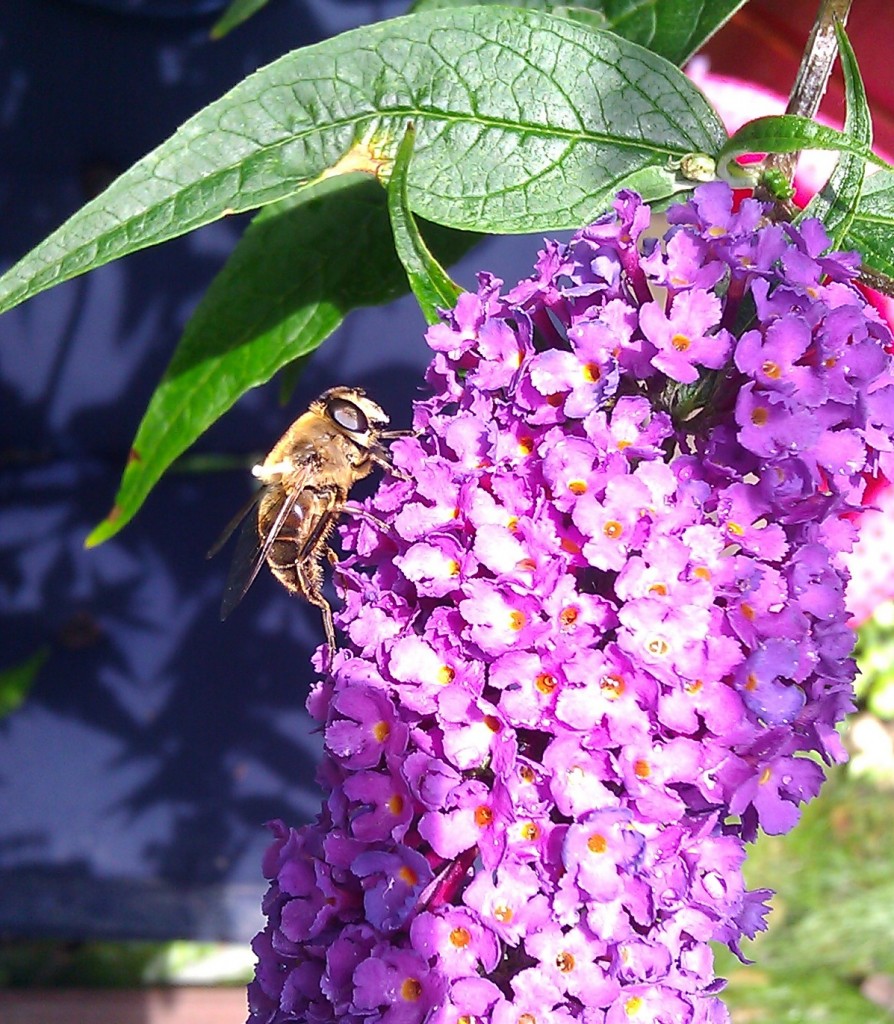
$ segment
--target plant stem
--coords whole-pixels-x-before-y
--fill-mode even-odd
[[[786,114],[794,114],[811,118],[815,117],[826,89],[837,53],[837,45],[834,26],[836,21],[845,26],[853,0],[821,0],[817,16],[806,46],[786,110]],[[783,154],[770,154],[766,161],[766,167],[780,171],[790,184],[793,180],[799,152]]]

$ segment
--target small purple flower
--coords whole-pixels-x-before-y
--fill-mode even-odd
[[[410,930],[411,942],[416,952],[430,961],[438,961],[445,976],[451,979],[474,976],[478,971],[491,972],[498,966],[501,948],[493,931],[485,926],[477,915],[465,907],[441,907],[437,911],[420,913],[414,920]]]
[[[353,805],[349,812],[351,816],[351,836],[366,843],[390,839],[402,840],[413,817],[409,793],[401,776],[389,766],[389,771],[359,771],[347,778],[343,785],[343,793]]]
[[[736,405],[736,421],[740,427],[738,438],[743,447],[757,455],[768,459],[800,453],[809,450],[819,437],[821,426],[809,409],[801,406],[776,391],[758,391],[752,382],[741,387]]]
[[[518,864],[492,872],[478,872],[466,888],[463,900],[498,937],[501,941],[512,947],[517,946],[524,935],[546,923],[550,916],[549,902],[542,892],[537,874],[532,868],[524,864]]]
[[[797,822],[800,816],[799,803],[816,796],[823,779],[822,769],[814,762],[802,757],[774,757],[762,765],[760,773],[745,784],[738,787],[730,806],[733,813],[747,813],[750,808],[759,819],[762,827],[768,834],[780,834],[790,830]]]
[[[418,595],[439,598],[458,591],[463,577],[475,575],[475,563],[470,553],[463,550],[457,540],[448,536],[440,536],[427,541],[418,541],[407,549],[406,553],[395,559],[395,563],[407,579],[414,583]]]
[[[419,896],[432,879],[431,869],[427,861],[421,854],[407,847],[396,846],[393,853],[371,851],[359,854],[353,861],[351,868],[353,874],[363,881],[364,905],[367,922],[382,933],[394,932],[407,922],[418,901]]]
[[[645,539],[646,529],[643,518],[649,510],[651,495],[642,480],[632,475],[617,474],[608,481],[601,499],[590,493],[579,501],[572,512],[572,520],[587,539],[583,549],[584,558],[597,569],[618,571],[623,567],[630,552],[638,550]]]
[[[692,383],[698,379],[698,365],[718,369],[723,366],[731,349],[732,339],[728,332],[719,328],[722,307],[719,298],[708,290],[695,288],[677,293],[671,301],[670,310],[667,314],[656,301],[647,303],[640,309],[640,328],[657,351],[651,360],[652,365],[672,379],[685,383]]]
[[[623,896],[627,877],[634,874],[643,854],[644,838],[635,826],[631,812],[606,809],[592,812],[578,824],[571,825],[568,829],[563,846],[562,859],[570,879],[577,887],[585,901],[607,902]]]
[[[357,966],[353,976],[354,990],[352,1009],[365,1020],[374,1012],[374,1019],[382,1024],[421,1024],[438,1002],[444,987],[442,978],[430,971],[424,960],[410,950],[384,947]]]
[[[598,1006],[610,1004],[620,992],[620,983],[609,971],[605,959],[608,945],[594,934],[584,924],[566,927],[553,923],[528,937],[525,943],[526,951],[537,958],[544,973],[563,995],[579,998],[585,1005]]]
[[[325,739],[327,749],[344,767],[352,769],[370,768],[377,765],[385,752],[398,752],[404,749],[408,732],[406,725],[398,719],[394,705],[386,693],[369,688],[354,687],[343,691],[333,701],[333,720],[326,730]]]
[[[545,625],[539,613],[539,604],[535,597],[524,592],[521,588],[504,585],[486,580],[476,579],[468,583],[464,589],[466,595],[459,603],[459,611],[468,625],[467,633],[469,640],[489,656],[495,656],[510,650],[527,647],[544,631]]]
[[[737,680],[744,702],[760,720],[774,726],[792,722],[805,704],[806,698],[802,689],[796,685],[793,678],[797,673],[799,659],[797,650],[792,641],[771,638],[754,651],[737,671]]]

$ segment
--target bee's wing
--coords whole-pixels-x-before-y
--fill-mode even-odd
[[[305,484],[304,480],[298,480],[295,487],[289,489],[280,505],[275,519],[263,537],[259,535],[257,515],[248,515],[241,529],[225,586],[221,606],[220,616],[223,621],[242,599],[258,574],[289,515],[294,509]],[[274,484],[260,490],[258,500],[272,490],[279,488],[280,484]],[[237,518],[230,531],[239,523]]]
[[[269,487],[261,487],[251,495],[227,524],[206,554],[206,559],[211,559],[222,549],[238,526],[243,521],[268,491]]]

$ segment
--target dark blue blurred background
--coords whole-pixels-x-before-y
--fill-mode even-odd
[[[203,554],[250,490],[248,472],[172,474],[163,480],[135,521],[116,538],[92,552],[82,549],[86,533],[108,512],[136,427],[189,313],[237,240],[244,223],[230,220],[68,282],[0,318],[0,671],[45,648],[50,652],[26,704],[0,722],[0,934],[25,936],[248,939],[260,923],[260,859],[268,838],[262,822],[277,815],[296,825],[316,814],[320,797],[312,779],[319,743],[302,708],[312,674],[308,656],[322,637],[318,611],[290,598],[263,572],[238,611],[222,625],[217,613],[228,559],[206,562]],[[208,40],[214,0],[26,0],[0,4],[0,267],[7,268],[117,174],[169,135],[178,124],[253,70],[291,49],[401,12],[403,4],[338,0],[277,0],[222,42]],[[249,394],[193,450],[250,457],[268,448],[314,395],[335,383],[363,384],[403,425],[427,360],[421,316],[411,299],[354,314],[310,361],[290,405],[280,407],[277,382]],[[527,273],[539,244],[537,239],[506,239],[481,245],[454,273],[469,287],[479,266],[512,280]]]

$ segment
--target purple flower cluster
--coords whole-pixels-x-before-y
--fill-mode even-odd
[[[395,443],[395,460],[407,479],[388,478],[367,507],[388,531],[363,517],[342,529],[350,556],[338,570],[345,603],[338,620],[348,640],[307,702],[324,731],[326,755],[319,775],[328,795],[317,822],[296,831],[277,822],[265,865],[267,926],[254,942],[259,965],[250,990],[251,1020],[401,1024],[613,1024],[726,1021],[708,942],[737,943],[764,927],[766,891],[746,892],[740,872],[745,841],[790,829],[823,780],[820,765],[843,757],[835,727],[850,706],[853,669],[840,553],[851,546],[866,475],[891,458],[894,402],[890,330],[854,287],[855,256],[831,252],[820,224],[774,225],[754,199],[734,208],[728,187],[712,183],[669,211],[665,239],[647,238],[651,212],[631,191],[619,194],[612,213],[565,243],[547,243],[532,278],[501,295],[501,282],[486,275],[427,336],[435,355],[426,377],[433,393],[414,410],[417,436]]]

